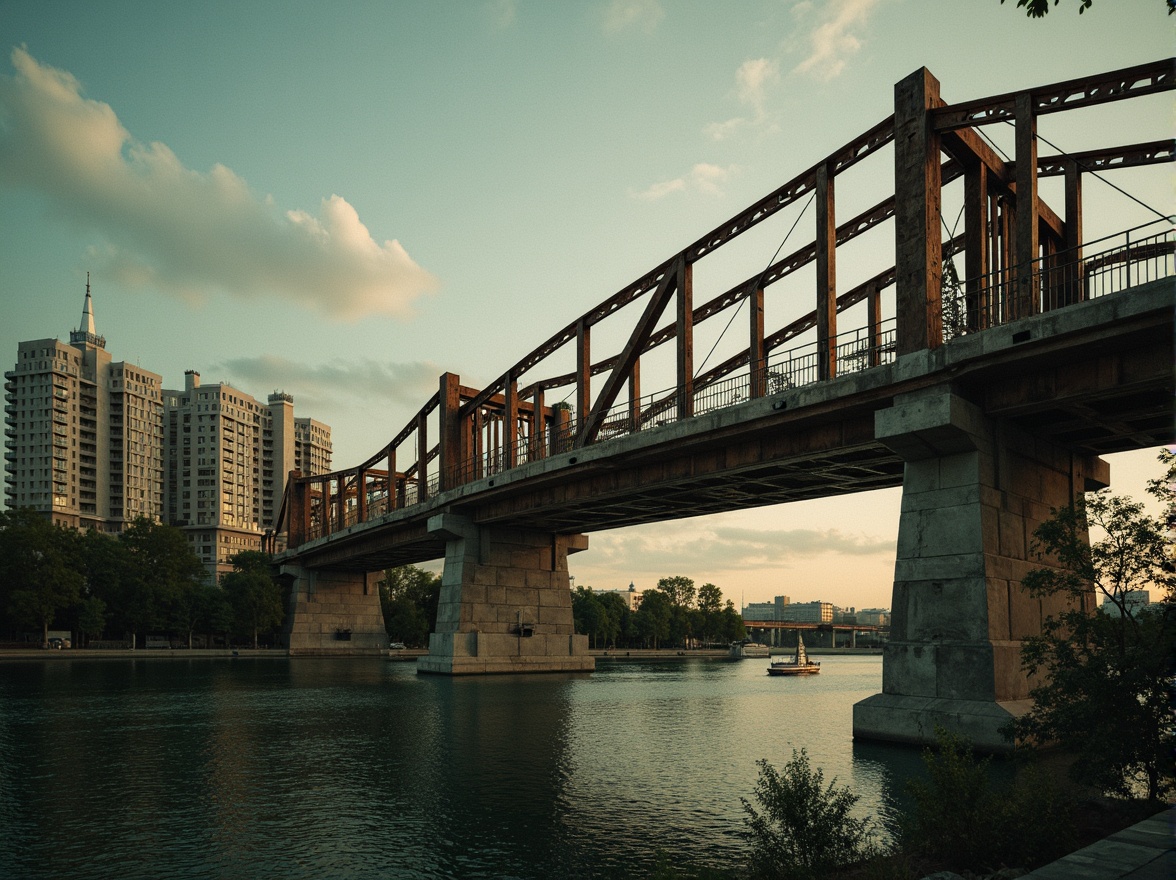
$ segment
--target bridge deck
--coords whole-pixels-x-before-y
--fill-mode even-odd
[[[689,419],[551,456],[462,486],[287,551],[281,558],[307,566],[369,571],[443,557],[445,541],[428,533],[428,518],[442,512],[460,513],[477,523],[528,527],[563,533],[585,532],[902,485],[902,460],[874,437],[874,413],[890,407],[896,395],[946,383],[994,417],[1004,418],[1079,451],[1097,455],[1171,442],[1175,418],[1172,326],[1176,283],[1170,278],[957,338],[938,348],[914,352],[886,365],[738,404]]]

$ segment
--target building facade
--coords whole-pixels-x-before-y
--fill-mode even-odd
[[[65,527],[116,533],[140,516],[180,527],[212,575],[218,577],[232,568],[228,560],[241,550],[259,550],[266,530],[274,527],[289,471],[315,475],[331,468],[331,428],[324,423],[294,416],[293,397],[278,391],[264,403],[227,384],[200,386],[199,372],[187,371],[183,390],[164,390],[162,376],[127,362],[114,362],[96,328],[88,280],[81,321],[66,343],[54,338],[20,342],[15,367],[5,373],[5,499],[7,508],[29,507]]]
[[[288,473],[298,467],[300,423],[307,423],[315,443],[304,442],[308,474],[330,471],[330,427],[312,420],[293,418],[293,396],[276,392],[264,403],[226,383],[201,385],[199,372],[188,370],[183,390],[164,390],[166,429],[165,460],[165,504],[167,521],[185,531],[190,544],[216,579],[232,570],[230,559],[243,550],[260,550],[265,532],[274,528]]]
[[[163,512],[163,414],[161,376],[131,363],[113,361],[104,338],[96,333],[91,294],[87,284],[81,323],[67,344],[55,338],[26,341],[18,344],[17,364],[5,374],[5,495],[8,508],[31,507],[59,525],[115,533],[140,516],[159,521]]]

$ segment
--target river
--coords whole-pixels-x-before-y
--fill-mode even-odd
[[[417,676],[413,664],[371,659],[235,659],[53,660],[0,663],[0,877],[419,878],[603,878],[647,876],[661,851],[680,861],[728,867],[740,864],[745,851],[741,797],[751,797],[761,757],[781,768],[794,748],[806,748],[813,763],[860,795],[859,813],[874,815],[891,803],[920,761],[913,751],[851,742],[851,705],[881,688],[881,659],[874,656],[829,656],[816,677],[774,678],[765,675],[767,660],[600,661],[595,674],[464,678]]]

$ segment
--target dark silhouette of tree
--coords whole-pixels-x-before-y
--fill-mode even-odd
[[[252,633],[253,648],[258,648],[259,632],[277,627],[283,620],[283,599],[281,587],[271,574],[271,563],[269,554],[257,551],[245,551],[235,555],[231,560],[234,570],[223,577],[221,584],[233,610],[237,632]]]
[[[429,634],[435,630],[441,583],[441,578],[436,574],[415,566],[403,566],[385,570],[384,577],[379,586],[386,631],[391,641],[413,646],[427,646]]]
[[[1044,18],[1050,11],[1050,0],[1017,0],[1017,7],[1025,9],[1028,17],[1037,18]],[[1092,6],[1092,0],[1077,0],[1079,15]],[[1170,16],[1176,11],[1176,0],[1162,0]],[[1053,0],[1053,6],[1058,6],[1061,0]],[[1006,0],[1001,0],[1002,6]]]
[[[1166,506],[1163,518],[1148,516],[1140,503],[1103,492],[1088,494],[1084,500],[1056,512],[1034,532],[1039,553],[1055,558],[1061,567],[1035,570],[1022,581],[1033,596],[1068,595],[1075,600],[1072,609],[1043,621],[1042,635],[1025,640],[1021,658],[1028,673],[1045,681],[1033,689],[1034,708],[1011,725],[1017,737],[1035,744],[1057,743],[1073,756],[1072,776],[1108,792],[1129,796],[1140,786],[1153,801],[1171,791],[1176,781],[1176,715],[1171,692],[1176,656],[1176,574],[1169,528],[1176,516],[1176,456],[1166,451],[1160,455],[1167,468],[1163,477],[1149,483],[1148,492]],[[1159,602],[1140,608],[1136,600],[1145,589]],[[1094,595],[1107,601],[1091,613],[1082,602]],[[1090,544],[1086,541],[1087,523],[1106,536]]]
[[[37,512],[27,508],[0,512],[0,584],[2,604],[15,622],[42,630],[42,644],[47,644],[49,628],[56,618],[78,603],[82,597],[83,579],[77,567],[78,533],[54,525]]]

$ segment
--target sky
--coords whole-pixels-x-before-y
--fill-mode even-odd
[[[558,329],[892,112],[893,84],[924,65],[940,80],[945,101],[957,102],[1153,61],[1172,55],[1174,30],[1162,0],[1098,0],[1082,16],[1066,1],[1040,21],[996,0],[681,0],[465,0],[461,2],[213,2],[0,0],[0,349],[14,362],[19,340],[66,336],[79,322],[88,271],[98,329],[112,355],[163,375],[165,387],[181,387],[188,368],[263,399],[277,389],[294,395],[296,412],[332,425],[336,468],[349,467],[375,453],[414,416],[447,370],[482,388]],[[669,574],[715,583],[737,604],[780,596],[860,607],[889,607],[901,492],[890,490],[593,534],[571,565],[578,585],[648,588]],[[1043,119],[1040,130],[1067,151],[1171,136],[1171,94]],[[1086,183],[1086,230],[1114,231],[1151,218],[1144,209],[1107,187]],[[889,185],[887,159],[838,188],[838,217],[870,204]],[[1172,174],[1120,171],[1113,181],[1167,214],[1173,210]],[[1110,457],[1115,491],[1140,496],[1144,480],[1158,473],[1153,450]],[[798,213],[732,247],[747,264],[763,267]],[[838,255],[838,283],[849,283],[886,255],[886,244]],[[696,274],[696,304],[723,290],[721,269]],[[607,355],[616,329],[593,335],[593,357]]]

